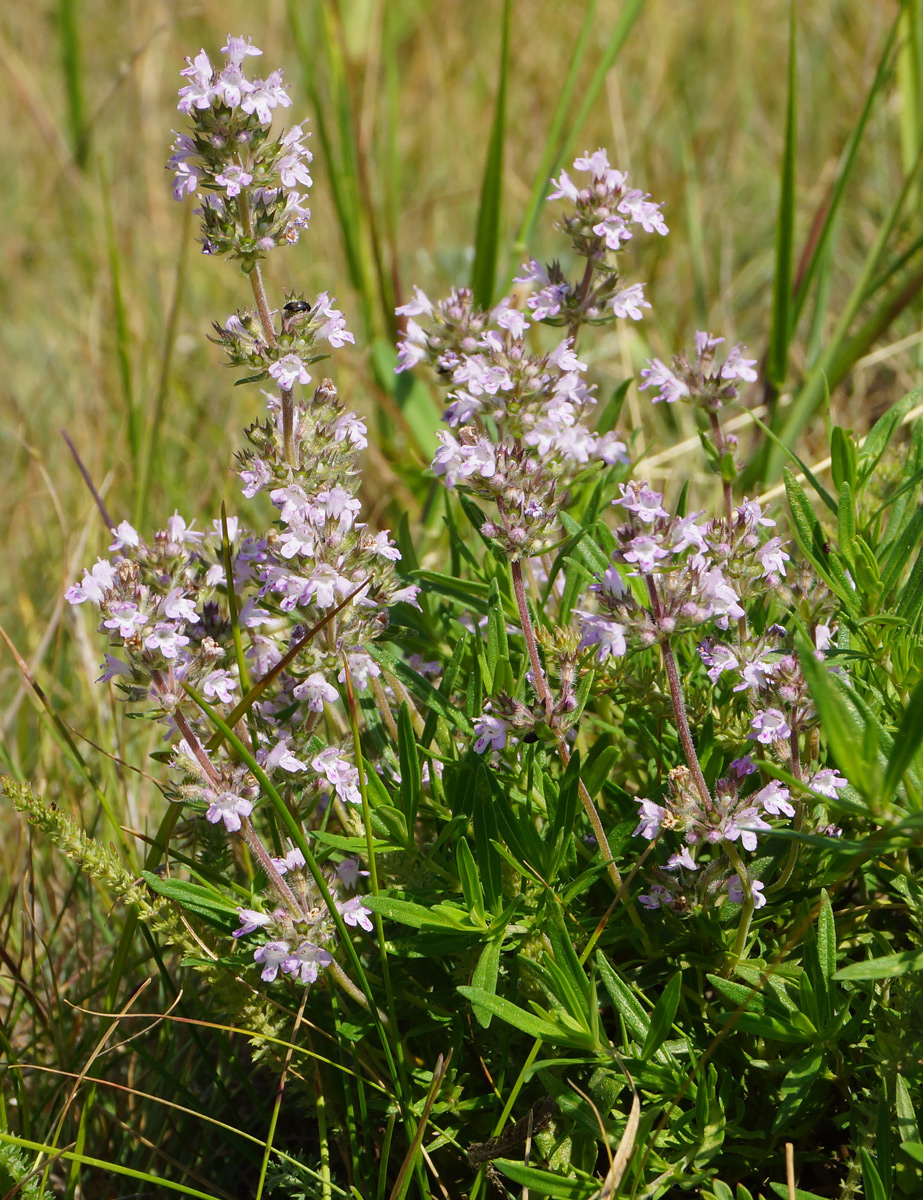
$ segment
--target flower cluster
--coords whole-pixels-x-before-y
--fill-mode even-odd
[[[581,284],[569,284],[557,263],[545,267],[532,259],[516,282],[538,285],[521,309],[515,292],[490,312],[478,308],[469,289],[455,289],[445,301],[433,303],[417,288],[411,301],[397,310],[406,320],[406,332],[398,347],[398,372],[427,362],[449,389],[444,419],[454,432],[442,431],[432,467],[451,489],[458,486],[496,506],[496,518],[486,520],[480,532],[498,544],[513,561],[542,553],[557,537],[557,517],[569,487],[598,466],[627,462],[626,446],[614,431],[593,431],[588,423],[596,400],[585,378],[587,366],[575,352],[578,327],[624,317],[639,319],[646,304],[639,283],[623,289],[613,256],[630,237],[635,222],[649,232],[667,233],[657,206],[639,191],[627,187],[625,175],[610,168],[604,150],[576,159],[575,169],[591,174],[591,183],[579,189],[563,171],[549,199],[568,199],[573,210],[561,220],[587,265]],[[567,326],[568,334],[545,354],[531,350],[532,332],[538,324]]]
[[[395,574],[401,555],[386,530],[372,531],[360,516],[358,453],[367,445],[365,423],[343,406],[329,378],[300,400],[314,362],[354,340],[329,296],[290,295],[276,314],[270,310],[255,263],[271,246],[290,241],[300,185],[310,184],[300,126],[272,141],[269,128],[274,107],[290,103],[277,71],[264,80],[246,80],[242,63],[260,51],[241,38],[228,38],[225,66],[215,71],[203,51],[185,71],[179,106],[196,124],[170,162],[177,173],[177,198],[203,189],[206,244],[239,259],[253,286],[256,309],[237,312],[214,329],[230,363],[274,384],[279,391],[266,393],[267,417],[247,430],[248,447],[238,456],[243,495],[267,494],[277,522],[261,534],[246,533],[233,517],[200,532],[176,513],[149,543],[125,521],[114,530],[113,559],[100,559],[66,594],[72,604],[92,603],[111,647],[102,679],[115,680],[131,701],[146,701],[179,737],[172,762],[180,774],[174,795],[229,835],[242,836],[264,871],[278,906],[266,920],[274,947],[261,949],[266,981],[281,971],[309,983],[330,960],[330,914],[322,915],[302,872],[298,890],[282,878],[292,864],[272,858],[260,840],[259,784],[226,747],[207,749],[213,730],[205,707],[236,723],[246,707],[249,749],[261,770],[304,820],[333,802],[346,823],[361,801],[358,770],[342,747],[316,733],[328,709],[341,700],[341,688],[367,689],[382,672],[369,648],[387,629],[391,605],[415,602],[416,591]],[[357,899],[339,909],[347,924],[368,921]]]
[[[778,537],[766,539],[763,530],[775,524],[755,501],[745,501],[733,512],[731,521],[721,518],[700,522],[697,514],[672,517],[663,506],[663,496],[642,481],[620,484],[621,496],[612,503],[624,511],[626,519],[616,530],[612,565],[590,590],[596,593],[599,611],[578,610],[583,632],[582,648],[596,647],[599,661],[625,654],[630,645],[647,647],[711,621],[721,630],[745,617],[744,603],[761,595],[778,584],[789,558]],[[646,602],[640,602],[626,581],[632,576],[640,576],[646,585]]]
[[[279,906],[269,913],[241,907],[238,911],[241,924],[234,934],[234,938],[242,938],[258,931],[264,939],[253,951],[253,960],[262,966],[261,977],[265,983],[274,982],[280,973],[306,985],[314,984],[319,972],[332,964],[336,938],[336,927],[329,910],[305,870],[305,858],[297,848],[291,848],[284,858],[274,860],[290,894],[297,902],[296,910]],[[372,931],[371,913],[358,896],[343,898],[340,890],[356,886],[360,873],[356,860],[348,859],[338,865],[334,875],[326,880],[338,913],[346,925]]]
[[[684,844],[653,872],[658,881],[639,897],[639,904],[648,909],[666,908],[683,914],[693,902],[706,905],[725,893],[732,903],[742,903],[748,891],[755,909],[766,904],[762,882],[752,877],[740,856],[757,851],[759,838],[776,827],[768,820],[791,819],[797,814],[789,788],[775,780],[754,788],[751,784],[759,766],[748,755],[731,761],[726,777],[718,779],[706,803],[686,767],[676,767],[669,773],[668,790],[662,805],[645,798],[638,799],[639,821],[633,834],[651,841],[667,830],[677,835]],[[847,782],[834,769],[817,770],[805,785],[832,798]]]
[[[643,380],[641,388],[656,387],[657,393],[653,398],[654,402],[673,403],[680,399],[701,408],[706,412],[715,413],[739,396],[738,381],[751,382],[757,380],[756,361],[744,358],[746,347],[737,343],[720,365],[716,361],[716,349],[726,339],[701,331],[695,334],[695,359],[691,362],[685,354],[674,357],[671,370],[655,357],[640,373]]]
[[[246,39],[230,36],[222,51],[227,61],[215,69],[203,49],[181,74],[189,81],[180,91],[179,109],[194,121],[190,133],[177,133],[168,168],[174,170],[174,195],[178,200],[192,194],[201,199],[202,246],[205,253],[226,255],[240,261],[247,272],[274,247],[295,242],[311,216],[297,187],[309,188],[312,182],[308,167],[313,156],[304,144],[302,126],[296,125],[274,140],[268,135],[274,109],[292,104],[279,70],[262,79],[248,79],[244,73],[245,59],[263,53]]]

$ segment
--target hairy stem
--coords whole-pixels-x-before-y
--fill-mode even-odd
[[[535,690],[544,708],[549,726],[554,729],[553,713],[554,703],[540,659],[526,597],[521,561],[517,560],[510,564],[518,611],[528,651]],[[600,852],[603,856],[610,879],[617,892],[622,886],[621,876],[615,865],[609,844],[597,810],[582,780],[578,784],[578,790],[582,804],[593,828]],[[563,737],[556,735],[557,753],[566,769],[571,758],[569,749]]]
[[[668,682],[675,722],[679,735],[685,758],[701,800],[706,812],[712,808],[712,799],[698,760],[697,753],[688,720],[676,659],[669,639],[665,639],[661,644],[661,654]],[[659,621],[663,614],[661,601],[653,576],[645,575],[655,621]]]

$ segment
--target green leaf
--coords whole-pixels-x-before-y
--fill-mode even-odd
[[[862,1170],[864,1189],[864,1200],[890,1200],[890,1187],[886,1188],[879,1174],[874,1160],[865,1148],[861,1147],[859,1152]]]
[[[823,1066],[823,1054],[819,1051],[814,1050],[798,1058],[795,1066],[788,1071],[781,1084],[781,1102],[771,1126],[773,1134],[784,1130],[796,1121],[808,1103],[811,1094],[818,1082]]]
[[[795,187],[797,136],[797,89],[795,4],[790,8],[788,83],[785,135],[779,193],[779,204],[776,222],[775,265],[773,288],[772,319],[766,363],[767,378],[780,391],[786,380],[789,346],[793,330],[791,307],[792,301],[792,270],[795,211]]]
[[[141,875],[152,891],[178,904],[181,908],[223,928],[227,926],[227,918],[236,919],[238,906],[212,889],[191,882],[169,878],[163,878],[149,871],[142,871]]]
[[[457,990],[463,997],[498,1016],[507,1023],[530,1037],[539,1038],[552,1044],[588,1049],[595,1049],[590,1034],[567,1028],[562,1024],[552,1021],[549,1014],[538,1016],[484,989],[460,985]]]
[[[923,681],[911,693],[904,711],[898,731],[895,737],[882,788],[882,801],[887,802],[892,798],[905,774],[917,755],[923,743]]]
[[[398,715],[398,747],[401,778],[400,789],[402,808],[408,834],[415,829],[419,805],[422,792],[422,777],[414,730],[408,704],[403,702]]]
[[[682,988],[682,972],[676,972],[668,982],[651,1013],[650,1024],[641,1053],[642,1060],[647,1061],[660,1047],[669,1035],[676,1015]]]
[[[446,904],[441,904],[429,908],[413,902],[391,897],[369,895],[363,898],[363,903],[386,918],[410,927],[425,930],[449,930],[466,934],[482,934],[483,929],[471,924],[468,914],[462,909]]]
[[[835,487],[840,490],[845,483],[855,493],[858,474],[857,470],[858,456],[856,445],[851,433],[840,426],[834,426],[831,431],[830,441],[831,453],[831,475]]]
[[[509,41],[512,0],[504,0],[497,94],[482,183],[475,239],[475,249],[471,280],[475,303],[479,308],[488,309],[492,304],[497,271],[497,261],[500,232],[507,83],[509,72]]]
[[[498,1158],[493,1161],[493,1166],[512,1181],[540,1196],[550,1197],[554,1200],[586,1200],[599,1194],[599,1181],[589,1176],[576,1179],[527,1165],[521,1161]]]
[[[462,837],[456,842],[456,862],[465,902],[471,912],[476,914],[481,920],[485,919],[486,914],[483,891],[476,863],[466,839]]]
[[[646,1040],[650,1026],[650,1019],[647,1013],[634,994],[619,977],[602,952],[597,949],[596,961],[600,977],[617,1013],[621,1016],[630,1035],[639,1042]]]
[[[837,980],[866,981],[894,978],[923,969],[923,949],[919,950],[907,951],[848,965],[837,971],[833,977]]]
[[[472,987],[495,996],[497,985],[502,944],[505,934],[488,941],[482,951],[472,976]],[[472,1010],[480,1025],[486,1029],[490,1026],[494,1014],[476,1002],[472,1002]]]
[[[856,525],[855,508],[852,491],[848,482],[844,481],[840,489],[837,515],[840,549],[852,564],[855,560],[855,554],[854,543],[856,535]]]
[[[822,728],[841,771],[866,799],[870,799],[877,790],[877,761],[867,762],[863,753],[867,724],[861,720],[842,681],[830,673],[825,664],[817,662],[813,648],[803,638],[796,641],[799,661],[810,692],[821,718]]]
[[[907,394],[880,417],[869,432],[858,452],[859,477],[863,484],[869,479],[886,451],[895,432],[899,428],[910,409],[918,403],[921,397],[921,390],[916,390]]]

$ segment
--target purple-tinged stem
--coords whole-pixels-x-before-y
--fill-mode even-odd
[[[712,809],[712,798],[700,766],[687,715],[676,659],[669,639],[664,639],[661,643],[661,654],[669,686],[675,722],[679,735],[685,758],[701,800],[706,811]],[[645,576],[655,621],[659,621],[663,614],[660,598],[654,579],[649,574]]]
[[[545,709],[548,724],[553,729],[553,701],[539,656],[526,598],[521,561],[510,563],[517,605],[530,660],[535,690]],[[614,862],[609,844],[597,810],[582,780],[578,784],[578,790],[585,812],[591,823],[598,843],[600,853],[604,856],[609,877],[618,892],[622,887],[621,876]],[[565,739],[558,734],[556,741],[558,754],[566,770],[571,758]]]

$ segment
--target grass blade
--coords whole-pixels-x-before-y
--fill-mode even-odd
[[[496,278],[502,197],[503,153],[505,132],[507,83],[509,72],[509,40],[511,13],[511,0],[504,0],[498,89],[481,190],[476,230],[474,260],[472,268],[471,283],[476,305],[488,309],[492,303]]]

